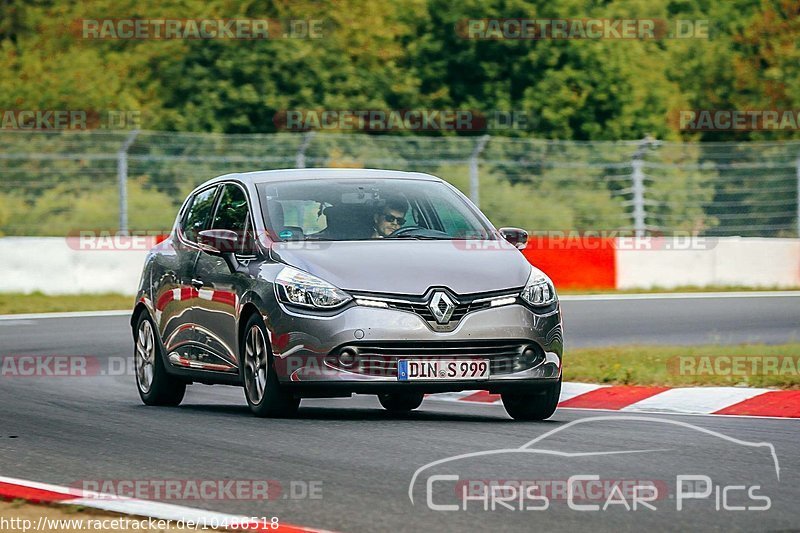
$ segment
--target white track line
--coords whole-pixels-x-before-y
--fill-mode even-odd
[[[718,417],[766,418],[798,421],[798,419],[785,416],[715,414],[716,412],[741,402],[777,390],[775,389],[732,387],[680,387],[669,389],[644,399],[632,403],[619,409],[609,409],[590,407],[558,407],[558,409],[572,409],[585,411],[632,412],[641,412],[651,414],[689,415],[713,416]],[[500,398],[492,402],[464,400],[478,391],[463,391],[459,392],[427,395],[426,400],[446,402],[457,402],[461,404],[501,406]],[[573,382],[563,382],[559,403],[608,386]]]
[[[624,408],[620,409],[589,408],[581,407],[566,407],[558,406],[556,414],[561,411],[576,411],[588,413],[596,412],[623,414],[627,412],[636,411],[652,415],[657,415],[707,417],[712,417],[718,419],[733,419],[737,418],[752,419],[759,419],[778,420],[797,423],[799,419],[779,416],[757,415],[742,415],[718,414],[702,412],[678,411],[673,411],[665,409],[659,410],[640,410]],[[455,397],[450,397],[438,398],[441,394],[426,396],[425,401],[431,400],[441,402],[454,402],[456,401],[462,405],[469,405],[475,407],[491,407],[495,408],[502,407],[502,402],[498,401],[494,402],[471,402],[463,401]],[[459,394],[457,393],[446,393],[449,394]]]
[[[568,295],[558,296],[561,301],[600,301],[623,300],[647,300],[670,299],[711,299],[734,298],[764,298],[793,297],[800,298],[800,290],[795,291],[748,291],[724,292],[650,293],[614,294],[615,293],[579,295]]]
[[[607,385],[593,384],[574,382],[563,382],[559,400],[559,402],[563,402],[575,397],[591,392],[600,388],[607,387]]]
[[[622,408],[621,411],[632,412],[654,412],[687,413],[710,414],[752,398],[771,391],[770,389],[725,387],[687,387],[670,389]]]
[[[799,419],[785,417],[761,415],[723,415],[711,413],[672,412],[659,411],[647,412],[648,415],[661,415],[682,416],[705,417],[711,417],[719,419],[731,419],[735,418],[754,419],[763,419],[789,421],[797,423]],[[576,407],[563,407],[559,406],[556,412],[561,411],[570,411],[619,413],[624,414],[622,410],[612,409],[582,408]],[[493,404],[484,404],[488,406]]]
[[[66,318],[80,318],[103,317],[128,316],[132,315],[133,307],[128,310],[89,311],[75,312],[35,313],[37,314],[16,314],[0,315],[0,321],[25,320],[53,319]]]

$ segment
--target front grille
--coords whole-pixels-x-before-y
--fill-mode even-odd
[[[418,356],[470,356],[483,358],[495,356],[517,355],[521,350],[522,346],[530,342],[522,341],[451,341],[429,342],[399,341],[384,341],[386,342],[362,343],[353,343],[348,345],[356,348],[359,354],[366,355],[399,356],[403,357]]]
[[[389,307],[396,309],[414,313],[420,316],[428,322],[436,324],[436,320],[432,313],[428,307],[427,303],[412,303],[388,302]],[[490,301],[463,304],[456,304],[455,309],[451,317],[450,322],[456,324],[468,313],[482,309],[486,309],[490,307]],[[444,304],[440,303],[440,309]]]
[[[364,293],[354,295],[357,297],[385,301],[389,308],[413,313],[425,320],[434,331],[451,331],[457,326],[461,319],[469,313],[490,308],[490,299],[509,297],[516,297],[521,289],[497,291],[467,295],[456,295],[447,290],[432,288],[423,296],[413,296],[376,293]],[[432,296],[438,290],[444,290],[451,298],[456,305],[448,323],[439,324],[428,306]],[[439,308],[443,311],[446,305],[443,301],[439,301]]]
[[[529,365],[522,355],[524,348],[531,346],[540,354],[541,350],[529,341],[519,340],[502,341],[454,341],[432,342],[392,342],[356,343],[348,344],[347,348],[357,351],[356,360],[353,366],[345,369],[349,371],[372,376],[397,377],[397,362],[402,359],[439,357],[449,359],[485,359],[489,360],[491,375],[500,375],[520,371],[536,363],[531,360]],[[340,348],[328,355],[329,362],[337,367],[335,360]]]

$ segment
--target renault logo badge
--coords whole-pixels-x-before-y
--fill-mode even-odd
[[[434,293],[428,305],[429,310],[431,311],[438,324],[448,324],[455,309],[455,304],[451,298],[444,292],[439,291]]]

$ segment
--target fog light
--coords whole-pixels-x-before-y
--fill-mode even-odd
[[[357,357],[357,352],[355,348],[348,347],[341,350],[338,359],[340,365],[346,368],[351,368],[355,365]]]
[[[518,360],[518,364],[514,367],[518,367],[518,371],[530,369],[540,364],[544,361],[544,354],[534,346],[528,345],[523,351]]]

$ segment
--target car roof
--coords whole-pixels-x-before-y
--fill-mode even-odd
[[[246,184],[253,184],[303,179],[401,179],[435,181],[444,181],[440,178],[424,173],[393,170],[350,168],[309,168],[307,169],[289,169],[271,170],[229,174],[217,177],[204,183],[204,186],[220,181],[236,180]]]

